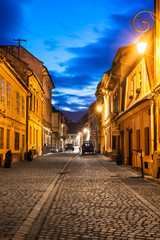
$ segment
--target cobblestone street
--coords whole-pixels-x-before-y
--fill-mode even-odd
[[[153,180],[148,175],[142,180],[141,173],[134,170],[127,166],[119,166],[112,159],[99,155],[88,155],[69,154],[60,153],[36,158],[31,162],[20,162],[15,164],[9,169],[0,168],[0,197],[1,201],[0,208],[0,239],[12,239],[16,240],[21,239],[53,239],[69,240],[76,239],[80,240],[87,239],[99,240],[108,239],[115,239],[119,240],[123,239],[132,240],[137,239],[160,240],[160,183]]]

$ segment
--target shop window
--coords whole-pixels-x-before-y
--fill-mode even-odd
[[[149,155],[149,127],[147,127],[144,129],[144,133],[145,145],[145,155]]]
[[[15,150],[19,150],[19,133],[15,132]]]

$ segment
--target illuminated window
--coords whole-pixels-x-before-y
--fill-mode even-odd
[[[20,114],[20,94],[21,93],[17,92],[17,113]]]
[[[5,83],[4,79],[1,79],[1,100],[0,100],[2,104],[5,104]]]
[[[7,84],[7,107],[10,108],[11,100],[11,88],[10,84]]]

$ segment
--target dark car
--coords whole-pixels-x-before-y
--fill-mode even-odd
[[[74,147],[73,144],[67,144],[65,148],[66,151],[70,150],[74,151]]]
[[[84,141],[82,147],[82,154],[83,154],[87,152],[95,153],[94,152],[94,147],[92,141]]]

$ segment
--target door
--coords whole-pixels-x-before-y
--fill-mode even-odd
[[[129,160],[128,164],[131,165],[132,165],[132,129],[129,129]]]

